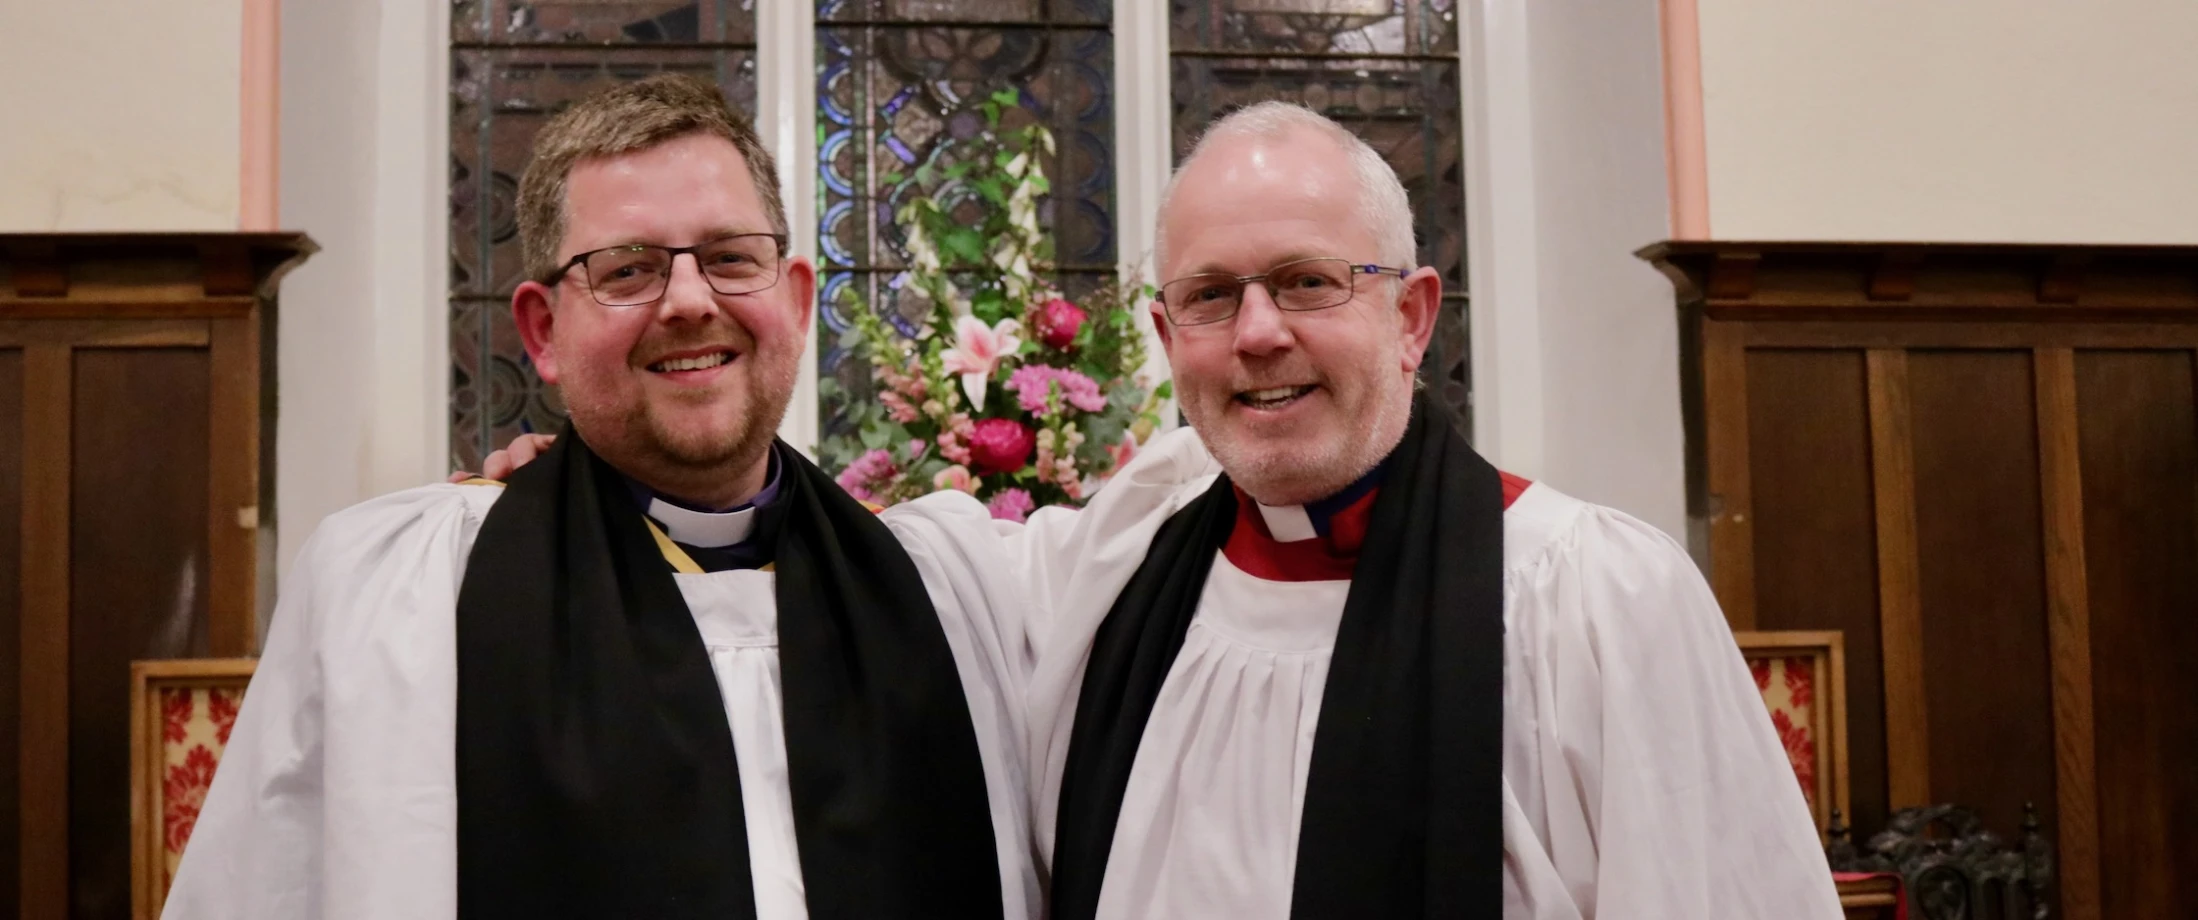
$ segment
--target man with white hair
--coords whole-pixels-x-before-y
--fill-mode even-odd
[[[1628,516],[1495,471],[1413,385],[1441,298],[1438,274],[1415,261],[1406,192],[1380,156],[1337,124],[1300,107],[1267,102],[1217,121],[1175,175],[1164,197],[1156,262],[1166,283],[1154,311],[1190,430],[1160,437],[1079,512],[1046,508],[1008,537],[1033,593],[1027,640],[1037,653],[1029,706],[1036,848],[1050,863],[1049,915],[1056,920],[1497,917],[1513,920],[1836,919],[1841,913],[1801,792],[1707,586],[1672,539]],[[490,474],[541,449],[531,440],[489,463]]]
[[[1154,311],[1184,413],[1212,459],[1187,438],[1158,443],[1077,514],[1039,513],[1019,539],[1041,611],[1030,710],[1039,848],[1050,855],[1054,920],[1200,918],[1763,918],[1832,920],[1841,914],[1803,797],[1710,592],[1684,552],[1665,535],[1625,515],[1498,472],[1474,452],[1413,383],[1441,301],[1438,272],[1414,264],[1406,193],[1381,157],[1338,125],[1304,108],[1267,102],[1215,123],[1175,175],[1163,200],[1157,263],[1165,285]]]

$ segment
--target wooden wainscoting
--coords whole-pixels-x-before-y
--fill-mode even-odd
[[[2198,912],[2198,704],[2198,416],[2198,248],[1875,244],[1672,243],[1643,250],[1679,288],[1690,448],[1690,508],[1706,525],[1711,581],[1735,630],[1839,630],[1846,638],[1851,822],[1864,840],[1897,808],[1949,801],[1974,807],[2001,836],[2012,840],[2025,802],[2035,802],[2058,857],[2058,915],[2077,920],[2147,920]]]
[[[265,426],[261,387],[270,372],[272,299],[276,278],[314,249],[301,235],[213,234],[0,234],[0,522],[0,658],[10,675],[0,693],[0,900],[0,914],[32,920],[120,920],[131,913],[129,726],[131,661],[144,657],[243,657],[255,652],[260,574],[257,568]]]

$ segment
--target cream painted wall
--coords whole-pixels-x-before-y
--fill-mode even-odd
[[[239,216],[242,7],[240,0],[71,0],[65,3],[9,0],[0,6],[0,82],[14,116],[0,135],[0,231],[236,230]]]
[[[1657,0],[1483,0],[1465,7],[1472,23],[1465,37],[1469,249],[1477,446],[1497,465],[1584,499],[1619,508],[1678,538],[1686,534],[1676,317],[1669,284],[1631,252],[1669,235]]]
[[[448,4],[415,0],[282,0],[281,226],[313,235],[323,250],[285,279],[277,347],[276,515],[278,581],[322,517],[375,495],[439,481],[447,470],[447,128]]]
[[[1896,239],[2023,242],[2198,243],[2198,2],[2187,0],[1931,0],[1847,0],[1815,3],[1698,0],[1711,236],[1720,239]]]
[[[1678,324],[1668,281],[1631,253],[1670,235],[1659,13],[1655,0],[1527,0],[1532,87],[1539,274],[1542,476],[1562,492],[1625,511],[1678,538],[1685,539],[1684,448],[1678,365]]]

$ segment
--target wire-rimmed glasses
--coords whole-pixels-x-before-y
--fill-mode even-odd
[[[1357,264],[1341,258],[1308,258],[1280,264],[1263,274],[1239,276],[1227,273],[1208,273],[1189,275],[1167,282],[1161,289],[1161,302],[1170,322],[1177,326],[1203,325],[1230,320],[1239,311],[1246,286],[1254,282],[1263,283],[1278,308],[1286,311],[1303,312],[1330,308],[1349,302],[1355,294],[1355,278],[1367,275],[1387,275],[1402,279],[1409,270],[1370,264]]]

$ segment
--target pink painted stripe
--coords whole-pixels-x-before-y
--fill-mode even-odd
[[[1662,0],[1669,183],[1673,237],[1682,240],[1704,240],[1710,237],[1709,204],[1699,22],[1697,0]]]
[[[242,0],[243,26],[241,64],[239,230],[262,231],[276,229],[279,156],[278,124],[279,112],[280,0]]]

